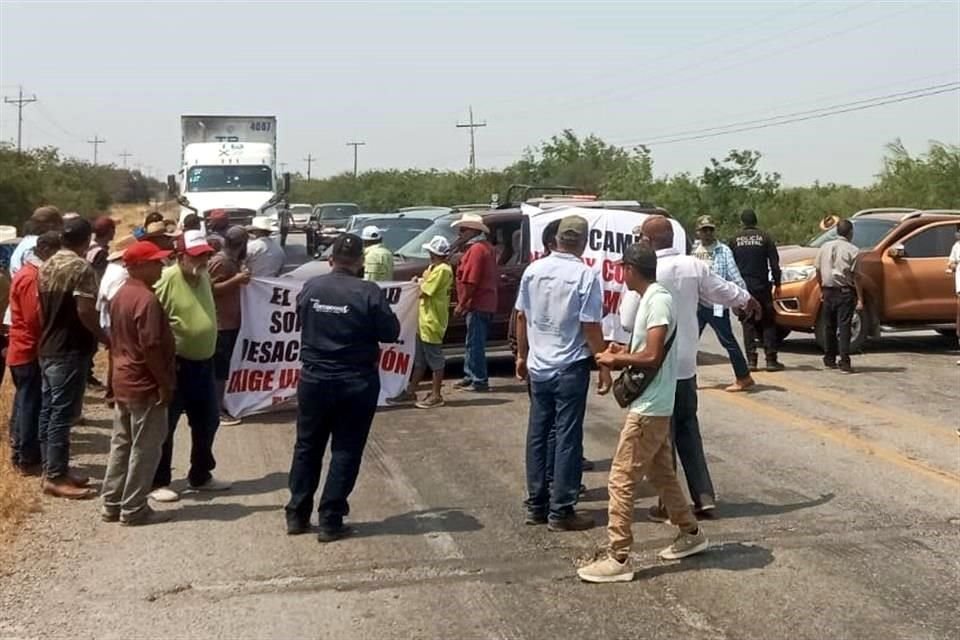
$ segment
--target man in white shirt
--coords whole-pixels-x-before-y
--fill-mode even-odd
[[[706,263],[692,256],[686,256],[673,247],[673,229],[668,219],[661,216],[650,216],[642,225],[642,236],[657,252],[657,281],[669,290],[674,300],[677,322],[676,336],[677,380],[676,398],[672,420],[674,443],[684,469],[695,512],[701,516],[715,508],[715,493],[704,453],[697,415],[697,396],[696,365],[699,337],[697,310],[700,303],[721,305],[755,314],[759,311],[759,304],[746,290],[712,273]],[[623,295],[620,310],[621,325],[625,331],[632,333],[640,300],[639,294],[628,290]],[[665,522],[668,516],[663,506],[658,504],[650,510],[650,519]]]
[[[272,236],[275,230],[274,221],[268,216],[258,216],[253,218],[252,223],[245,228],[252,237],[248,243],[245,264],[252,277],[278,277],[286,261],[286,255],[284,249]]]

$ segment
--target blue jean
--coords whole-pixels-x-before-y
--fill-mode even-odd
[[[39,424],[42,400],[42,377],[39,362],[34,361],[26,364],[10,366],[12,380],[16,389],[13,409],[10,419],[11,452],[14,465],[22,468],[42,462],[39,434]]]
[[[548,514],[550,519],[556,520],[570,515],[577,501],[582,477],[583,425],[590,379],[590,361],[585,359],[573,363],[549,379],[530,382],[531,400],[526,447],[526,468],[528,497],[525,503],[530,515]],[[555,439],[553,446],[553,460],[549,460],[551,448],[551,430]],[[550,476],[552,466],[552,483]]]
[[[489,329],[493,314],[488,312],[471,311],[466,314],[466,324],[467,328],[466,337],[464,367],[464,381],[471,383],[477,387],[486,389],[489,385],[486,356],[486,345]]]
[[[699,331],[701,336],[704,329],[707,324],[713,329],[720,344],[726,349],[737,380],[749,376],[750,371],[743,352],[733,332],[728,309],[724,309],[722,316],[716,316],[712,307],[706,307],[698,304],[698,311]]]
[[[42,382],[42,398],[39,421],[39,437],[45,475],[49,479],[54,480],[66,474],[68,470],[70,453],[70,430],[82,403],[89,371],[89,355],[85,353],[76,353],[55,357],[40,358]]]
[[[380,387],[379,376],[374,372],[367,374],[327,380],[301,380],[298,389],[297,437],[289,475],[290,500],[285,508],[288,520],[296,520],[302,523],[308,523],[321,476],[323,458],[329,440],[331,450],[330,465],[319,504],[319,523],[321,527],[337,528],[349,512],[348,499],[355,485],[365,446],[376,410]]]
[[[216,466],[213,450],[214,439],[219,426],[220,404],[216,389],[213,358],[197,361],[178,357],[176,359],[176,389],[168,411],[168,434],[162,448],[161,458],[154,477],[153,488],[169,486],[172,480],[172,461],[174,434],[181,415],[186,412],[191,434],[190,468],[188,472],[188,481],[191,486],[198,486],[207,482],[212,476],[212,471]]]
[[[689,491],[695,507],[701,507],[701,495],[709,496],[711,500],[715,499],[715,494],[703,447],[697,414],[698,407],[697,382],[695,377],[677,381],[674,412],[672,417],[671,426],[675,448],[683,467]]]

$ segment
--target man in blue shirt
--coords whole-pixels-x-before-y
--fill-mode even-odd
[[[330,466],[319,504],[319,541],[334,541],[349,533],[342,520],[349,512],[348,498],[355,484],[380,392],[378,365],[380,349],[378,344],[397,342],[401,326],[380,286],[360,278],[364,263],[361,238],[345,233],[332,244],[331,272],[308,280],[297,297],[297,307],[302,324],[301,343],[302,370],[298,390],[297,436],[289,479],[291,498],[286,507],[287,530],[290,535],[308,533],[314,495],[319,485],[322,461],[328,441],[332,439]]]
[[[721,305],[711,305],[701,301],[697,311],[700,336],[707,324],[713,329],[720,343],[727,351],[735,374],[735,382],[725,389],[729,392],[741,392],[755,385],[746,359],[732,330],[729,309]],[[712,273],[727,281],[735,284],[743,289],[747,288],[737,266],[733,253],[729,247],[716,239],[715,225],[709,215],[699,216],[697,223],[697,232],[698,240],[693,249],[693,255],[708,265]]]
[[[551,531],[585,530],[593,526],[593,519],[574,511],[582,475],[583,427],[592,358],[606,349],[602,333],[602,288],[598,275],[581,261],[589,230],[587,220],[578,216],[568,216],[561,221],[557,233],[557,247],[550,255],[535,262],[526,269],[522,278],[516,303],[518,350],[516,365],[518,379],[529,379],[531,400],[526,449],[527,491],[527,524],[548,524]],[[548,479],[551,461],[547,460],[551,430],[555,430],[556,443],[554,453],[552,483]],[[599,393],[609,392],[611,381],[609,369],[600,368]]]

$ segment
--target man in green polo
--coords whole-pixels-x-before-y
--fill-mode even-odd
[[[392,252],[382,243],[383,231],[374,225],[367,225],[362,229],[361,236],[364,246],[364,280],[379,282],[393,280],[394,261]]]

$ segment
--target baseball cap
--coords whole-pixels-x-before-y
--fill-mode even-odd
[[[331,257],[335,259],[357,260],[363,256],[363,247],[362,240],[354,234],[342,234],[337,237],[332,246],[331,253]]]
[[[710,215],[703,215],[698,218],[696,227],[697,229],[710,228],[717,228]]]
[[[421,246],[426,250],[433,255],[442,256],[447,256],[450,252],[450,245],[448,241],[444,236],[436,235],[427,243]]]
[[[179,249],[188,255],[195,257],[210,253],[214,253],[214,249],[207,243],[206,238],[203,232],[199,230],[190,230],[184,232],[180,238]]]
[[[216,209],[209,212],[206,219],[208,223],[218,224],[229,223],[230,221],[229,215],[225,209]]]
[[[657,256],[655,251],[652,247],[645,243],[635,243],[628,246],[625,250],[620,264],[628,265],[641,270],[656,270],[657,262]]]
[[[362,228],[361,239],[365,241],[374,241],[382,239],[382,230],[375,225],[368,225]]]
[[[69,246],[73,246],[85,240],[89,240],[92,233],[92,228],[90,223],[87,219],[80,217],[64,219],[62,235],[65,244]]]
[[[152,262],[158,262],[163,260],[170,256],[173,251],[161,249],[154,243],[147,241],[137,241],[128,247],[123,254],[124,265],[131,266]]]
[[[583,217],[576,215],[571,215],[563,218],[560,222],[557,232],[557,238],[565,240],[575,240],[586,236],[589,228],[588,222]]]

